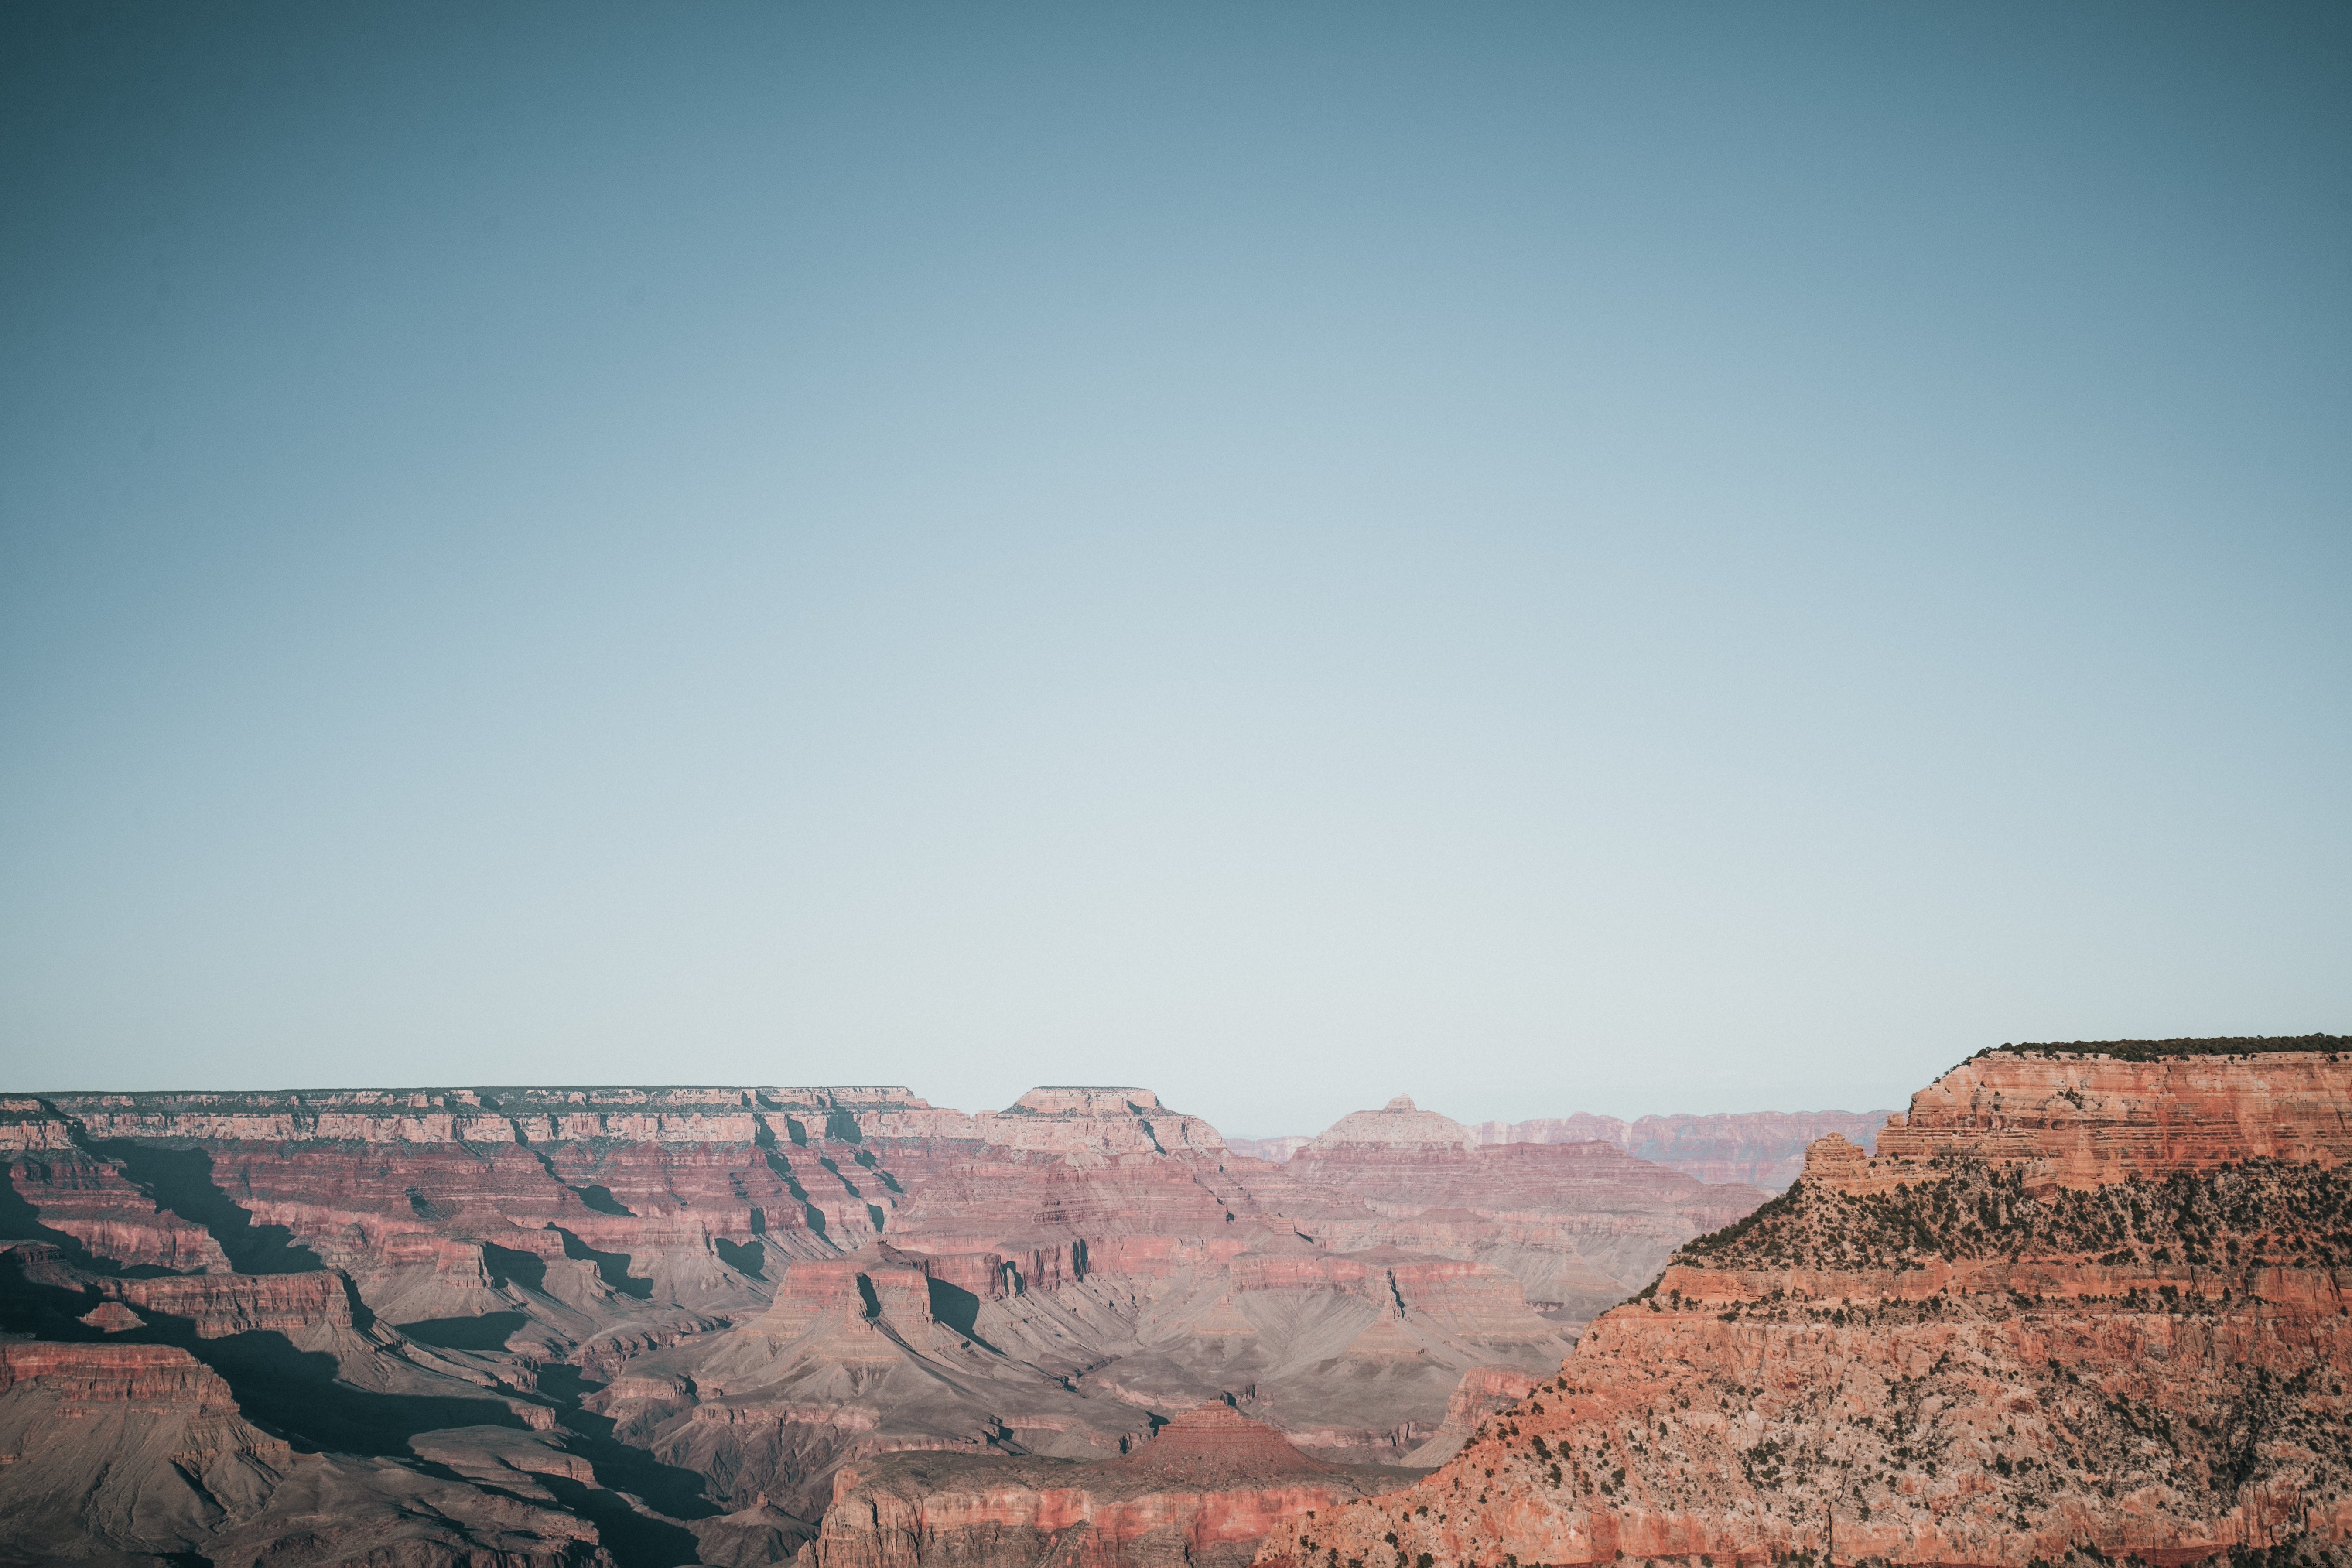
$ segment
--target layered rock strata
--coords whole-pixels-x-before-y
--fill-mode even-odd
[[[1129,1456],[1106,1461],[978,1460],[935,1453],[894,1455],[843,1473],[822,1531],[803,1558],[809,1568],[993,1568],[1012,1563],[1085,1565],[1088,1568],[1236,1568],[1250,1562],[1260,1541],[1280,1520],[1328,1510],[1408,1479],[1403,1473],[1346,1468],[1307,1458],[1273,1430],[1217,1404],[1181,1414]]]
[[[1283,1169],[1291,1184],[1283,1205],[1316,1239],[1346,1249],[1385,1244],[1474,1258],[1515,1277],[1528,1298],[1559,1321],[1580,1321],[1623,1299],[1653,1278],[1681,1241],[1730,1223],[1767,1199],[1763,1190],[1741,1185],[1714,1185],[1625,1155],[1608,1143],[1478,1145],[1461,1123],[1416,1109],[1402,1096],[1381,1111],[1358,1113],[1297,1152]]]
[[[1433,1441],[1449,1446],[1496,1377],[1528,1380],[1559,1364],[1575,1326],[1529,1306],[1528,1281],[1586,1280],[1592,1304],[1625,1288],[1607,1250],[1621,1232],[1691,1234],[1762,1198],[1738,1189],[1693,1205],[1680,1178],[1607,1153],[1613,1177],[1574,1151],[1539,1154],[1502,1213],[1403,1201],[1392,1189],[1444,1173],[1388,1164],[1388,1143],[1341,1139],[1322,1167],[1285,1168],[1232,1153],[1212,1128],[1136,1088],[1045,1088],[1000,1111],[968,1116],[887,1086],[850,1089],[496,1089],[19,1097],[1,1105],[0,1330],[20,1344],[168,1354],[210,1377],[189,1419],[226,1421],[293,1456],[241,1504],[152,1531],[137,1509],[72,1516],[34,1507],[0,1518],[0,1552],[228,1553],[289,1539],[276,1521],[306,1495],[389,1535],[347,1537],[399,1561],[779,1561],[812,1537],[841,1474],[902,1452],[1008,1461],[1115,1462],[1184,1412],[1235,1407],[1326,1463],[1402,1465]],[[130,1477],[157,1454],[101,1445],[90,1464]],[[1494,1164],[1460,1138],[1423,1155]],[[442,1522],[398,1534],[403,1510]]]
[[[2032,1168],[2037,1176],[2077,1188],[2264,1158],[2339,1166],[2352,1156],[2352,1042],[2344,1051],[2174,1056],[2139,1062],[2091,1054],[1990,1052],[1964,1064],[1914,1098],[1909,1112],[1888,1124],[1864,1181],[1874,1185],[1900,1182],[1943,1156]]]
[[[1266,1564],[1580,1563],[1634,1560],[1927,1563],[2008,1568],[2122,1558],[2170,1565],[2217,1558],[2342,1563],[2352,1529],[2352,1187],[2339,1141],[2352,1086],[2323,1053],[2134,1062],[2001,1054],[1973,1060],[1923,1091],[1873,1158],[1842,1138],[1824,1139],[1792,1190],[1739,1223],[1684,1247],[1651,1291],[1597,1321],[1557,1374],[1484,1425],[1454,1459],[1416,1487],[1273,1531],[1260,1554]]]
[[[566,1511],[541,1488],[534,1500],[509,1485],[488,1490],[379,1460],[299,1453],[244,1417],[226,1382],[184,1349],[162,1344],[0,1342],[0,1552],[37,1545],[39,1560],[182,1561],[193,1551],[216,1565],[363,1561],[432,1563],[491,1561],[519,1568],[572,1568],[613,1561],[596,1543],[596,1530]]]
[[[1869,1150],[1890,1111],[1748,1112],[1644,1116],[1632,1121],[1590,1115],[1475,1124],[1470,1131],[1479,1144],[1607,1142],[1633,1158],[1663,1165],[1708,1184],[1747,1184],[1774,1192],[1784,1191],[1804,1169],[1806,1148],[1822,1137],[1836,1134]]]
[[[1748,1112],[1644,1116],[1633,1121],[1589,1113],[1509,1122],[1491,1121],[1462,1125],[1462,1139],[1440,1138],[1475,1145],[1605,1143],[1635,1159],[1664,1166],[1707,1184],[1752,1185],[1771,1192],[1784,1191],[1803,1169],[1807,1147],[1817,1139],[1835,1132],[1868,1151],[1891,1111]],[[1226,1139],[1232,1152],[1279,1163],[1329,1138],[1328,1134]]]

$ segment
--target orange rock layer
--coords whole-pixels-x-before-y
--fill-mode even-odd
[[[1248,1563],[1259,1542],[1283,1520],[1326,1511],[1361,1497],[1377,1480],[1306,1458],[1272,1429],[1217,1405],[1178,1415],[1154,1439],[1122,1459],[1101,1462],[1012,1461],[931,1453],[894,1455],[842,1475],[820,1534],[804,1555],[803,1568],[993,1568],[1005,1563],[1049,1563],[1072,1568],[1171,1568],[1192,1563],[1231,1568]]]
[[[2352,1189],[2347,1064],[2309,1056],[2135,1063],[1990,1057],[1966,1065],[1920,1094],[1872,1160],[1843,1139],[1823,1140],[1804,1179],[1748,1220],[1686,1246],[1651,1292],[1596,1321],[1557,1375],[1485,1424],[1457,1456],[1419,1486],[1277,1529],[1260,1552],[1268,1568],[1402,1568],[1502,1563],[1873,1562],[2013,1568],[2105,1555],[2170,1565],[2257,1551],[2283,1561],[2331,1561],[2352,1533]]]

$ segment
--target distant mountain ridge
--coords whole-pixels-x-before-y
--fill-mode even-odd
[[[1462,1125],[1471,1146],[1537,1143],[1606,1142],[1633,1157],[1660,1164],[1710,1184],[1744,1184],[1777,1192],[1786,1190],[1802,1171],[1806,1146],[1820,1138],[1836,1133],[1866,1151],[1874,1149],[1876,1135],[1895,1111],[1880,1110],[1860,1112],[1840,1110],[1650,1115],[1633,1121],[1585,1113],[1511,1122],[1494,1121]],[[1312,1134],[1264,1138],[1227,1138],[1225,1146],[1239,1154],[1284,1163],[1317,1138]]]
[[[1486,1414],[1444,1466],[1412,1487],[1281,1522],[1261,1545],[1255,1568],[1325,1568],[1342,1563],[1437,1568],[1875,1564],[1916,1568],[2346,1568],[2352,1548],[2352,1053],[2241,1037],[2137,1058],[2114,1047],[1982,1052],[1921,1089],[1869,1156],[1842,1138],[1823,1138],[1791,1189],[1732,1226],[1685,1243],[1656,1283],[1593,1322],[1556,1374]]]

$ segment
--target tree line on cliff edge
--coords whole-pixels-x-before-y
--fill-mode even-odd
[[[1971,1062],[1998,1053],[2046,1058],[2067,1056],[2102,1056],[2127,1061],[2143,1062],[2176,1058],[2299,1053],[2325,1053],[2333,1060],[2340,1053],[2352,1053],[2352,1037],[2314,1034],[2296,1037],[2239,1037],[2092,1041],[2006,1043],[1977,1052]]]

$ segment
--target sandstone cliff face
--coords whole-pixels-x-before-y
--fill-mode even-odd
[[[2098,1063],[1984,1058],[1920,1094],[1905,1128],[1889,1128],[1874,1161],[1842,1139],[1824,1139],[1804,1179],[1746,1221],[1684,1247],[1652,1293],[1598,1320],[1557,1374],[1486,1425],[1456,1458],[1418,1487],[1273,1532],[1260,1555],[1266,1563],[1591,1563],[1632,1559],[1802,1561],[1833,1560],[2021,1567],[2100,1554],[2173,1564],[2244,1551],[2319,1562],[2352,1539],[2352,1183],[2338,1166],[2343,1082],[2330,1062]]]
[[[63,1147],[29,1150],[9,1167],[16,1193],[37,1213],[42,1225],[79,1240],[88,1250],[127,1266],[180,1272],[228,1271],[232,1265],[210,1233],[167,1209],[125,1177],[118,1164],[86,1155],[68,1143]]]
[[[0,1341],[0,1549],[35,1547],[49,1562],[119,1553],[175,1559],[194,1549],[218,1565],[366,1561],[430,1563],[490,1561],[522,1568],[611,1563],[593,1528],[558,1507],[540,1507],[509,1486],[488,1491],[380,1461],[299,1453],[244,1418],[226,1381],[183,1349],[157,1344]],[[532,1487],[545,1505],[557,1500]]]
[[[1370,1115],[1372,1132],[1435,1125],[1442,1135],[1419,1165],[1383,1141],[1344,1138],[1295,1171],[1233,1154],[1213,1129],[1137,1088],[1036,1089],[998,1113],[944,1110],[891,1086],[848,1089],[498,1089],[25,1097],[0,1108],[0,1331],[54,1345],[163,1354],[205,1373],[187,1419],[232,1424],[254,1481],[239,1503],[150,1530],[139,1508],[106,1513],[100,1536],[123,1552],[299,1552],[296,1503],[355,1523],[315,1526],[318,1555],[367,1540],[390,1561],[778,1562],[813,1536],[836,1481],[895,1453],[962,1456],[957,1463],[1117,1462],[1185,1412],[1237,1408],[1325,1463],[1406,1465],[1433,1442],[1451,1452],[1475,1411],[1559,1363],[1580,1315],[1624,1292],[1673,1242],[1747,1210],[1761,1194],[1706,1192],[1608,1150],[1475,1151],[1457,1126],[1401,1106]],[[172,1459],[126,1428],[58,1475],[132,1475]],[[67,1504],[0,1517],[0,1551],[50,1550],[74,1524]],[[1247,1501],[1155,1503],[1264,1528],[1279,1488]],[[1198,1550],[1232,1544],[1212,1522]],[[52,1469],[28,1459],[12,1485]]]
[[[2352,1158],[2352,1054],[2300,1052],[2239,1056],[2189,1056],[2143,1063],[2095,1057],[1987,1054],[1964,1064],[1915,1097],[1909,1112],[1882,1131],[1876,1151],[1885,1163],[1872,1181],[1898,1182],[1905,1172],[1943,1155],[2034,1167],[2054,1180],[2076,1187],[2265,1157],[2336,1166]]]
[[[994,1568],[1001,1564],[1046,1563],[1097,1568],[1176,1568],[1182,1564],[1236,1566],[1249,1562],[1259,1542],[1279,1520],[1353,1501],[1381,1485],[1381,1472],[1352,1471],[1308,1459],[1271,1429],[1214,1404],[1180,1415],[1128,1458],[1102,1462],[971,1460],[937,1454],[901,1454],[845,1472],[809,1557],[813,1568]]]

